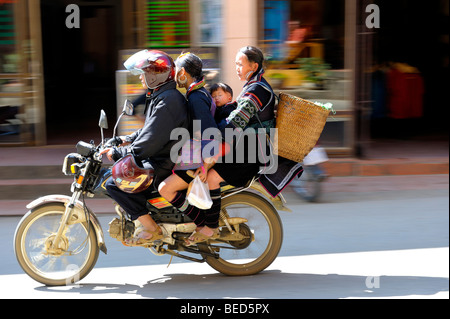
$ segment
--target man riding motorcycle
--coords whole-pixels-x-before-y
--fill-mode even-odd
[[[106,154],[110,160],[117,161],[113,169],[113,177],[107,181],[106,188],[111,197],[129,214],[132,220],[139,220],[143,227],[137,237],[126,242],[129,246],[140,245],[163,238],[162,230],[154,221],[148,213],[146,206],[148,195],[166,178],[171,175],[174,164],[170,158],[170,149],[180,140],[171,140],[170,136],[173,130],[188,127],[188,111],[185,97],[176,89],[175,74],[175,65],[173,59],[164,52],[155,50],[143,50],[130,57],[124,65],[133,75],[139,75],[143,86],[148,89],[145,111],[145,122],[143,128],[128,136],[120,137],[121,146],[106,149],[100,154]],[[145,187],[153,182],[153,186]]]

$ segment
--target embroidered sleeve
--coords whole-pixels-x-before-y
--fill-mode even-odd
[[[227,122],[231,123],[235,128],[239,128],[244,129],[248,124],[251,118],[259,111],[260,111],[263,105],[260,100],[255,94],[251,92],[247,92],[239,99],[237,109],[231,113],[228,118]]]

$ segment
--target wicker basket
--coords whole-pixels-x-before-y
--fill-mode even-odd
[[[313,148],[317,143],[324,128],[330,111],[309,101],[287,94],[281,92],[278,107],[276,127],[278,132],[275,139],[274,152],[280,156],[296,162],[302,162],[304,158]]]

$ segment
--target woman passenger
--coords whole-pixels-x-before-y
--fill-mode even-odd
[[[250,128],[256,130],[262,126],[267,129],[275,128],[275,96],[270,85],[263,77],[264,71],[263,67],[264,55],[257,47],[248,46],[240,49],[236,56],[236,72],[241,81],[245,82],[243,89],[237,100],[237,108],[225,119],[218,123],[218,127],[224,137],[226,128],[246,130]],[[208,172],[207,179],[214,205],[207,211],[204,226],[197,230],[189,239],[191,245],[206,241],[217,237],[221,204],[220,183],[225,182],[236,187],[242,187],[248,184],[259,172],[266,162],[250,161],[251,152],[267,154],[265,147],[260,145],[268,145],[264,142],[256,145],[249,145],[248,151],[237,156],[243,155],[244,163],[235,160],[229,164],[226,159],[214,165]],[[231,147],[236,151],[238,146],[234,143]],[[243,143],[242,138],[238,143]]]
[[[186,53],[179,56],[175,62],[176,68],[176,80],[179,87],[187,89],[186,96],[191,117],[191,133],[193,133],[195,139],[201,140],[204,131],[209,128],[217,128],[214,117],[216,106],[209,92],[205,88],[205,82],[203,76],[202,65],[202,60],[194,54],[190,53]],[[190,205],[186,198],[186,191],[190,182],[192,181],[192,177],[188,176],[186,170],[175,170],[171,176],[161,183],[158,190],[160,195],[181,211],[192,219],[199,229],[205,225],[206,216],[204,211],[192,205]],[[196,170],[195,176],[200,175],[203,180],[206,180],[206,172],[203,166]],[[192,129],[196,127],[192,125],[192,120],[198,120],[202,123],[200,131],[192,132]]]

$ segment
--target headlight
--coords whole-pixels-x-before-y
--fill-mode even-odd
[[[94,154],[96,149],[94,145],[84,142],[80,141],[77,145],[76,147],[77,149],[77,153],[82,156],[87,157],[88,157]]]
[[[83,161],[82,162],[82,158],[79,154],[73,153],[71,153],[65,157],[64,163],[62,168],[62,172],[66,175],[68,176],[72,175],[76,175],[80,167],[80,165]]]

